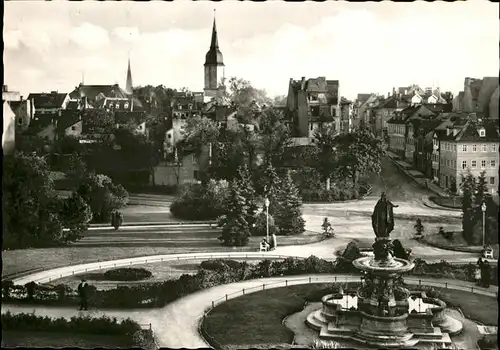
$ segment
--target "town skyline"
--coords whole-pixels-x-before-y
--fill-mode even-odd
[[[496,76],[498,72],[498,22],[493,2],[473,1],[460,3],[415,3],[407,4],[381,3],[375,4],[325,3],[293,4],[281,2],[259,3],[133,3],[9,2],[5,3],[4,34],[5,84],[26,96],[30,92],[70,91],[84,79],[85,84],[125,84],[129,54],[135,85],[163,85],[177,89],[185,87],[193,91],[203,91],[203,64],[209,45],[215,8],[220,49],[224,56],[227,78],[235,76],[251,81],[256,88],[265,89],[270,96],[287,94],[289,79],[312,78],[322,76],[340,81],[340,94],[352,99],[359,93],[373,93],[387,94],[395,86],[419,85],[423,87],[436,87],[456,93],[463,88],[464,77]]]

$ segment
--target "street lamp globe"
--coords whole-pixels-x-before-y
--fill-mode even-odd
[[[481,206],[481,209],[483,213],[486,212],[487,207],[486,206],[485,202],[483,202]]]
[[[268,198],[267,198],[265,198],[265,202],[264,203],[267,209],[268,206],[269,208],[270,202]]]

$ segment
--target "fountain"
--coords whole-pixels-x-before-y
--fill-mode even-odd
[[[411,292],[404,286],[402,274],[413,269],[414,264],[407,260],[394,257],[394,249],[389,235],[394,227],[393,210],[394,206],[383,194],[377,203],[372,216],[372,224],[376,237],[373,247],[374,256],[362,257],[353,261],[353,265],[363,273],[362,284],[357,290],[341,292],[324,296],[322,300],[323,308],[310,313],[306,320],[307,326],[320,331],[319,339],[351,340],[368,345],[385,348],[401,348],[414,347],[418,344],[424,347],[434,344],[445,347],[452,343],[449,334],[443,332],[436,325],[443,324],[445,303],[438,299],[430,298],[423,292]]]

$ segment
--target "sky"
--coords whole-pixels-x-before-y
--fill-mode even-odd
[[[134,85],[163,85],[172,88],[186,87],[193,91],[202,91],[204,82],[203,64],[209,47],[215,8],[220,49],[223,53],[227,77],[235,76],[248,80],[257,88],[265,89],[270,96],[287,95],[289,79],[321,77],[339,81],[340,95],[354,99],[358,93],[388,93],[393,87],[417,84],[423,88],[440,86],[441,90],[457,93],[462,89],[465,77],[499,76],[499,34],[498,5],[485,0],[474,0],[454,2],[373,3],[323,2],[286,3],[277,0],[260,3],[231,1],[217,2],[180,0],[173,2],[126,2],[12,1],[4,2],[4,84],[26,96],[31,92],[70,92],[84,79],[85,84],[118,84],[125,86],[127,63],[130,56]]]

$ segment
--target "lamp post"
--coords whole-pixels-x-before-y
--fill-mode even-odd
[[[269,244],[269,208],[270,202],[268,198],[265,198],[265,200],[264,204],[266,208],[266,239]]]
[[[483,220],[483,224],[482,237],[483,249],[485,246],[485,213],[487,208],[485,202],[483,202],[481,206]]]

